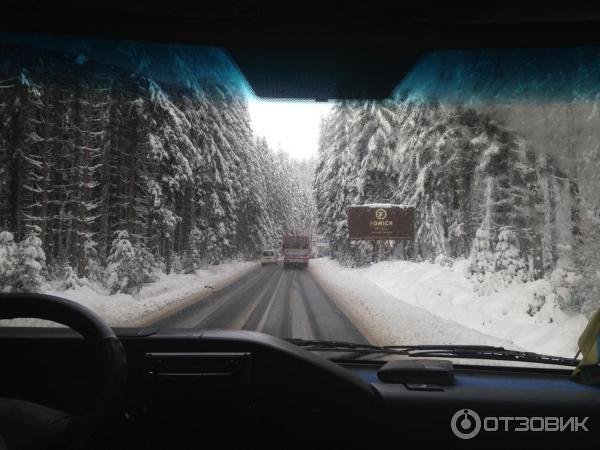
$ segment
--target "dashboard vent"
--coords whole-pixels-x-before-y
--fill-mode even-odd
[[[169,382],[204,381],[208,382],[226,379],[231,382],[249,383],[251,353],[221,353],[199,352],[197,353],[146,353],[146,377],[151,380],[160,382],[165,381]]]

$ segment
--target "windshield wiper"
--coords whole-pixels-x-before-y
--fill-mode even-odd
[[[337,358],[335,360],[353,360],[366,355],[402,355],[413,357],[453,358],[499,360],[532,363],[560,365],[574,367],[579,363],[578,359],[539,354],[539,353],[510,350],[501,347],[481,345],[405,345],[381,346],[349,342],[294,339],[287,339],[287,341],[311,351],[352,353],[349,357]]]
[[[501,347],[491,347],[487,349],[464,348],[453,346],[455,347],[422,349],[416,348],[412,349],[408,352],[409,356],[418,357],[440,357],[474,359],[499,360],[521,362],[559,365],[576,367],[579,362],[577,359],[540,354],[533,352],[518,351],[505,349]]]
[[[385,347],[374,345],[344,341],[326,340],[312,340],[297,338],[287,338],[286,341],[298,346],[304,347],[309,350],[316,350],[321,347],[334,350],[339,349],[364,349],[379,350]]]

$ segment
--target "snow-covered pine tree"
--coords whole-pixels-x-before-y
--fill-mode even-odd
[[[40,85],[35,82],[27,69],[21,68],[15,80],[14,89],[14,97],[10,113],[11,117],[12,137],[8,150],[11,160],[8,166],[10,169],[6,172],[7,180],[10,184],[10,198],[9,211],[13,212],[10,229],[14,231],[18,240],[24,239],[30,226],[37,224],[38,220],[35,209],[36,197],[40,190],[38,183],[42,176],[41,169],[44,164],[41,145],[43,140],[38,134],[40,119],[40,111],[44,108],[41,102]]]
[[[62,284],[61,288],[64,290],[75,289],[81,286],[81,282],[76,273],[74,269],[67,263],[63,266],[62,273]]]
[[[25,238],[18,244],[16,255],[16,266],[14,283],[12,288],[12,292],[37,292],[43,282],[42,271],[45,269],[46,259],[39,234],[40,230],[38,226],[33,226],[27,233]]]
[[[285,215],[285,208],[290,208],[281,199],[282,191],[281,186],[288,180],[276,178],[276,165],[273,152],[268,145],[266,139],[260,137],[255,139],[256,165],[254,168],[253,191],[256,195],[256,213],[255,220],[261,222],[255,225],[261,227],[260,233],[263,237],[261,241],[261,246],[275,248],[281,246],[281,239],[284,231]],[[260,247],[255,250],[261,250]]]
[[[318,218],[317,224],[319,231],[329,240],[332,257],[350,265],[369,263],[372,258],[372,245],[351,243],[348,238],[348,229],[346,213],[346,207],[361,201],[359,197],[359,172],[364,151],[368,151],[368,140],[364,140],[357,144],[356,131],[364,129],[364,138],[369,139],[368,133],[373,131],[371,126],[360,128],[357,124],[369,109],[364,104],[349,102],[340,102],[334,106],[329,116],[324,119],[322,124],[313,187]]]
[[[303,160],[293,162],[293,168],[297,178],[300,191],[299,206],[301,212],[300,217],[300,227],[312,236],[317,234],[316,223],[316,207],[315,200],[312,189],[312,183],[316,161],[314,157]]]
[[[53,176],[56,171],[54,152],[56,144],[56,126],[57,120],[56,116],[55,97],[56,87],[46,82],[41,85],[41,98],[40,102],[42,106],[39,118],[38,134],[40,138],[40,165],[35,188],[35,205],[33,209],[32,216],[41,230],[40,235],[46,255],[47,265],[52,265],[55,253],[53,234],[51,227],[51,217],[55,210],[55,206],[51,202],[51,198],[55,195],[54,190]]]
[[[74,164],[77,157],[74,152],[76,136],[75,131],[75,106],[78,100],[75,94],[74,78],[69,70],[59,76],[60,81],[54,92],[53,102],[55,106],[56,122],[55,134],[56,141],[53,147],[54,170],[52,176],[53,189],[49,196],[49,202],[53,207],[53,211],[50,216],[49,226],[54,236],[54,242],[52,260],[60,268],[67,261],[71,260],[71,252],[73,248],[75,230],[73,226],[73,202],[78,187],[74,181],[73,177],[75,169]]]
[[[527,266],[525,261],[522,256],[519,246],[518,238],[517,234],[513,228],[509,226],[500,228],[494,254],[495,268],[497,278],[503,286],[507,286],[515,281],[524,282],[527,278]]]
[[[85,260],[84,277],[90,281],[102,284],[105,277],[104,270],[97,248],[98,244],[94,240],[90,239],[85,242]]]
[[[107,144],[108,134],[106,130],[109,120],[110,95],[111,89],[110,85],[111,80],[101,74],[87,75],[87,67],[77,67],[82,73],[78,72],[75,104],[74,105],[74,139],[72,172],[70,176],[73,194],[71,207],[73,220],[73,236],[71,242],[70,259],[79,278],[85,276],[88,263],[89,249],[96,246],[97,234],[99,230],[95,224],[97,219],[101,216],[99,209],[102,199],[102,193],[99,181],[103,153]]]
[[[397,170],[393,164],[397,141],[396,133],[397,123],[396,105],[392,101],[380,102],[368,101],[359,106],[354,121],[356,131],[351,148],[351,157],[356,160],[358,173],[357,174],[358,202],[363,203],[373,202],[378,203],[387,203],[393,198],[395,189],[397,185]]]
[[[248,148],[246,153],[243,157],[243,161],[245,166],[245,176],[246,182],[242,185],[241,190],[238,194],[240,198],[240,202],[243,212],[240,216],[238,223],[237,238],[237,247],[243,256],[248,258],[254,256],[258,250],[264,247],[267,240],[268,229],[267,218],[267,206],[265,203],[265,182],[262,171],[260,158],[255,143],[252,143]]]
[[[135,266],[134,262],[136,257],[134,249],[129,239],[129,233],[125,230],[120,230],[115,232],[115,237],[111,246],[107,261],[106,277],[106,285],[112,294],[119,292],[131,292],[135,285]]]
[[[185,264],[185,268],[187,273],[193,273],[200,269],[204,263],[203,240],[204,240],[202,234],[198,228],[199,227],[194,226],[190,232],[189,236],[188,247],[187,260]]]
[[[131,276],[132,280],[132,291],[138,291],[145,284],[155,282],[158,278],[158,266],[154,255],[148,250],[144,244],[138,241],[133,245],[133,249],[135,257],[133,264],[133,271]]]
[[[466,275],[473,280],[475,290],[479,293],[483,295],[489,294],[493,292],[497,289],[498,285],[495,275],[496,264],[493,252],[490,244],[491,238],[489,232],[489,227],[484,224],[477,230],[475,238],[473,242],[469,259],[469,263],[466,269]]]
[[[230,151],[229,162],[229,181],[228,202],[231,206],[232,215],[228,219],[226,226],[230,232],[228,239],[231,243],[231,247],[228,251],[228,257],[239,256],[247,256],[258,248],[254,245],[261,245],[256,241],[248,241],[249,235],[238,235],[239,223],[245,215],[246,206],[243,202],[243,192],[248,179],[248,165],[245,157],[253,145],[252,130],[246,100],[238,94],[228,93],[222,112],[222,123],[226,132],[225,136],[229,144]]]
[[[153,160],[152,178],[159,184],[161,193],[160,208],[153,207],[153,222],[157,229],[160,243],[159,252],[166,264],[167,273],[171,273],[171,259],[177,237],[177,227],[181,222],[181,217],[176,208],[192,179],[194,160],[196,149],[189,137],[191,125],[185,114],[167,94],[155,80],[149,80],[149,88],[153,119],[157,126],[155,133],[150,136],[152,140],[148,143],[148,135],[144,136],[144,145],[139,152],[150,156]]]
[[[11,292],[15,283],[17,260],[17,246],[15,242],[13,233],[6,231],[2,231],[0,234],[0,292]]]
[[[600,210],[596,208],[587,211],[581,218],[581,232],[576,237],[575,241],[574,262],[580,278],[574,286],[570,286],[573,294],[572,296],[573,304],[569,305],[575,310],[590,314],[600,307],[600,260],[598,256],[600,253]]]
[[[13,178],[13,166],[14,136],[13,132],[17,116],[14,112],[18,82],[18,74],[2,72],[0,76],[0,228],[5,229],[14,229],[14,203],[12,198]]]
[[[237,238],[236,234],[238,218],[240,207],[238,195],[241,184],[238,174],[238,169],[241,164],[239,154],[240,143],[235,133],[227,127],[232,125],[230,108],[231,102],[223,92],[210,99],[209,118],[212,127],[210,131],[209,151],[211,164],[210,184],[207,190],[209,195],[202,215],[208,227],[207,234],[207,251],[210,255],[211,260],[216,263],[233,255]]]

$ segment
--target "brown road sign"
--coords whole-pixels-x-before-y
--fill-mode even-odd
[[[350,206],[346,208],[349,232],[349,238],[352,240],[414,240],[414,208],[397,205],[375,205],[362,205]]]

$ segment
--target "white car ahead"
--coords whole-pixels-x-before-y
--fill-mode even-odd
[[[261,261],[261,265],[276,264],[277,264],[278,260],[278,256],[276,252],[273,250],[264,250],[262,253]]]

